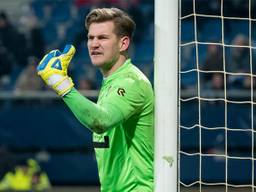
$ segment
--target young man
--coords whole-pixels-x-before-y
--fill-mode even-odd
[[[63,52],[56,50],[52,51],[43,58],[38,67],[38,73],[44,80],[49,85],[58,93],[80,122],[87,127],[93,132],[93,142],[95,149],[102,192],[153,192],[153,174],[154,116],[154,99],[152,87],[148,80],[139,69],[134,66],[128,56],[128,50],[135,27],[134,21],[124,12],[116,8],[103,8],[91,11],[86,18],[86,27],[88,30],[88,42],[87,44],[92,64],[98,67],[101,71],[103,75],[103,83],[99,95],[97,105],[83,96],[74,88],[71,78],[67,76],[67,67],[75,52],[75,48],[70,45],[66,46]]]

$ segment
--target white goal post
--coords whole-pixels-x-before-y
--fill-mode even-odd
[[[174,192],[178,191],[178,158],[177,154],[178,130],[178,36],[178,11],[179,9],[178,0],[155,0],[155,42],[154,73],[155,105],[155,192]]]

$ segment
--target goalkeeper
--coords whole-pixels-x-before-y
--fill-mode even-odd
[[[86,16],[86,27],[88,30],[88,40],[87,44],[91,61],[93,65],[99,68],[103,75],[103,80],[101,89],[98,98],[97,104],[92,102],[78,92],[74,87],[72,80],[67,73],[68,66],[75,52],[75,48],[71,45],[67,45],[63,52],[56,50],[52,51],[43,58],[38,67],[38,73],[46,83],[56,91],[63,99],[66,104],[81,123],[93,132],[93,143],[96,155],[102,192],[153,192],[153,176],[154,112],[154,97],[152,87],[149,81],[141,71],[132,64],[128,56],[128,51],[135,28],[135,23],[126,13],[119,9],[115,8],[102,8],[93,10]]]

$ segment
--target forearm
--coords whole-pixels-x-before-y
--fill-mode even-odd
[[[123,116],[121,112],[116,108],[112,106],[106,107],[100,106],[94,103],[82,95],[75,89],[73,88],[68,94],[63,97],[64,101],[76,117],[83,125],[87,127],[92,131],[98,133],[102,133],[114,126],[118,124],[123,120]]]

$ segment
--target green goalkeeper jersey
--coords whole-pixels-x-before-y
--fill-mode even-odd
[[[120,68],[104,80],[100,92],[97,104],[91,102],[74,89],[64,97],[64,100],[79,121],[93,131],[93,142],[97,161],[102,192],[153,192],[153,171],[154,119],[154,97],[151,84],[142,72],[132,64],[129,58]]]

